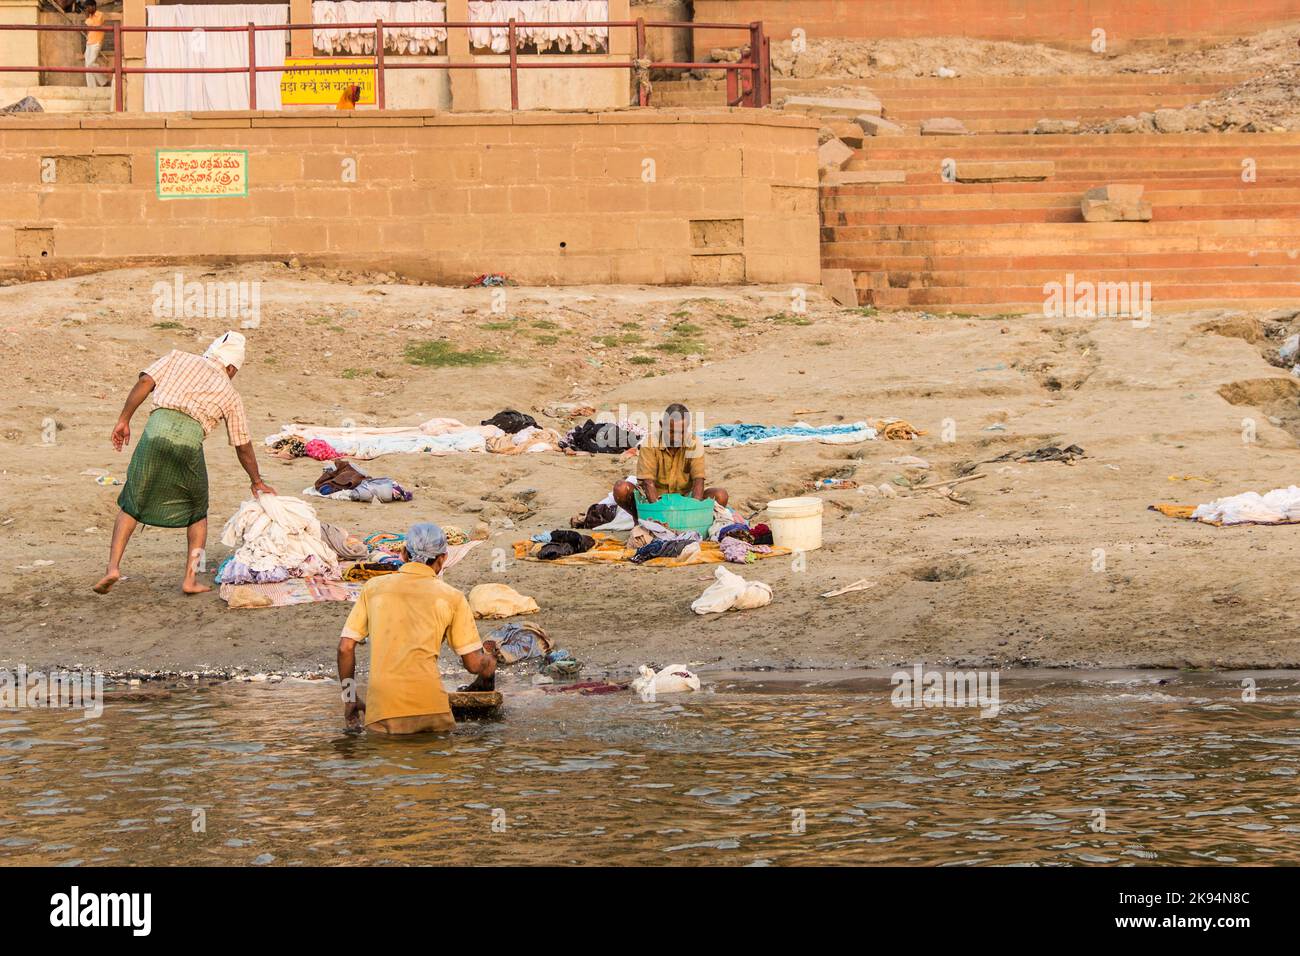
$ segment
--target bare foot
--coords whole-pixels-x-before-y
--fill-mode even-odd
[[[92,588],[94,592],[100,594],[106,594],[121,577],[120,572],[115,571],[107,574]]]
[[[187,594],[198,594],[211,591],[211,587],[194,581],[188,581],[182,583],[182,591]]]

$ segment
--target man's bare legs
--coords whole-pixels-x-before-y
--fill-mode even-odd
[[[92,588],[97,593],[106,594],[120,578],[120,566],[128,541],[139,523],[124,511],[120,511],[114,525],[111,537],[109,560],[105,576]]]
[[[203,560],[206,541],[208,522],[205,517],[187,527],[187,561],[185,577],[182,584],[183,593],[190,594],[204,593],[211,590],[210,586],[198,582],[196,576],[199,566]]]

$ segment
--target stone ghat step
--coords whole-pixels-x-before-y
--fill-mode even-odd
[[[1280,148],[1300,146],[1300,132],[1267,132],[1263,133],[1184,133],[1174,134],[1144,133],[1122,134],[982,134],[947,136],[923,136],[916,134],[873,138],[868,141],[873,149],[896,154],[914,152],[999,150],[1006,154],[1058,150],[1082,151],[1093,150],[1109,151],[1139,148],[1158,148],[1235,149],[1244,146],[1267,146]]]
[[[1078,198],[1083,190],[1076,182],[1053,179],[1029,182],[955,183],[945,181],[938,177],[926,178],[917,173],[904,183],[884,183],[829,185],[822,183],[821,194],[823,203],[832,198],[858,197],[890,201],[891,206],[905,205],[907,199],[943,198],[966,201],[976,206],[990,202],[990,197],[997,196],[1000,202],[1035,196],[1053,197],[1068,196]],[[1242,184],[1240,170],[1220,171],[1202,171],[1206,174],[1198,177],[1194,171],[1186,171],[1188,175],[1166,175],[1157,172],[1148,177],[1126,175],[1109,178],[1108,182],[1140,183],[1150,192],[1161,190],[1182,193],[1192,190],[1215,192],[1224,191],[1239,191],[1246,196],[1257,195],[1256,191],[1300,188],[1300,167],[1280,176],[1270,167],[1265,177],[1250,185]]]
[[[1046,294],[1041,286],[1012,286],[1000,285],[994,288],[952,289],[869,289],[870,304],[878,308],[941,307],[960,307],[982,305],[1022,305],[1041,314]],[[1243,281],[1232,283],[1151,283],[1152,303],[1193,302],[1217,300],[1263,300],[1280,305],[1293,304],[1300,295],[1300,282],[1255,283]],[[1135,275],[1126,281],[1145,281]]]
[[[957,270],[945,272],[900,269],[870,270],[854,267],[858,288],[941,289],[996,288],[1011,283],[1018,287],[1031,287],[1064,280],[1064,273],[1074,274],[1075,281],[1114,282],[1150,281],[1153,285],[1224,284],[1246,283],[1257,284],[1300,283],[1296,266],[1234,266],[1155,269],[1133,268],[1083,270],[1071,264],[1053,269],[1029,269],[1014,265],[1008,270]]]
[[[1030,223],[1081,223],[1085,222],[1077,203],[1071,208],[1030,209],[920,210],[860,212],[841,213],[836,221],[837,238],[849,239],[841,231],[845,227],[866,227],[871,224],[886,225],[956,225]],[[1162,205],[1154,208],[1152,222],[1159,223],[1270,218],[1300,217],[1300,194],[1296,194],[1295,201],[1288,203],[1247,203],[1224,205]]]
[[[918,194],[867,194],[852,192],[850,186],[828,187],[821,194],[822,211],[861,212],[952,211],[1000,209],[1028,209],[1077,208],[1083,191],[1068,184],[1054,183],[1054,190],[1011,193],[967,192],[963,185],[940,184],[939,188]],[[1222,188],[1195,187],[1191,188],[1161,184],[1145,188],[1143,196],[1159,209],[1168,204],[1182,205],[1293,202],[1300,200],[1300,179],[1292,179],[1288,185],[1270,179],[1255,186],[1237,184]]]
[[[1300,265],[1300,251],[1278,249],[1264,251],[1210,252],[1194,251],[1184,252],[1134,253],[1110,252],[1089,254],[957,255],[892,255],[862,256],[846,259],[823,255],[823,264],[828,268],[848,268],[865,273],[918,273],[951,274],[965,272],[987,273],[1000,276],[999,281],[1005,281],[1010,273],[1020,274],[1046,270],[1058,273],[1062,270],[1073,271],[1080,275],[1106,271],[1158,270],[1187,268],[1199,271],[1231,267],[1296,268]]]
[[[1035,239],[1067,242],[1085,240],[1130,241],[1134,239],[1170,239],[1181,237],[1239,236],[1258,239],[1270,237],[1300,237],[1300,220],[1264,218],[1234,219],[1187,222],[1130,222],[977,224],[963,223],[936,225],[883,225],[854,227],[863,230],[861,241],[873,240],[890,241],[910,240],[914,241],[956,239]],[[834,223],[828,223],[826,228],[835,228]]]
[[[1048,243],[1014,238],[957,238],[939,241],[907,239],[852,242],[829,241],[821,244],[822,261],[835,260],[845,268],[861,269],[868,263],[916,258],[984,261],[1009,257],[1019,260],[1047,255],[1088,262],[1095,256],[1209,256],[1218,255],[1254,257],[1250,262],[1284,265],[1293,261],[1300,268],[1300,235],[1251,237],[1247,236],[1205,236],[1138,237],[1125,240],[1111,239],[1081,239]]]
[[[1133,156],[1129,162],[1091,157],[1050,157],[1055,166],[1050,182],[1100,176],[1131,181],[1136,180],[1207,178],[1234,175],[1240,180],[1241,173],[1253,167],[1243,165],[1242,160],[1247,157],[1241,153],[1220,157],[1198,156],[1153,158]],[[851,159],[843,171],[904,171],[907,175],[905,183],[858,183],[836,184],[834,188],[857,186],[943,184],[942,172],[944,160],[955,159],[959,170],[962,162],[995,162],[1010,161],[1003,155],[964,157],[939,156],[908,159]],[[1300,169],[1300,152],[1268,155],[1253,150],[1248,157],[1254,161],[1253,168],[1257,177],[1293,178]],[[949,184],[971,187],[984,184]]]
[[[774,95],[779,91],[806,93],[832,88],[857,89],[874,92],[939,91],[961,95],[967,92],[1074,88],[1111,91],[1154,90],[1191,86],[1228,87],[1260,74],[1258,70],[1232,72],[1191,72],[1159,74],[1065,74],[1022,76],[962,76],[954,78],[889,76],[877,75],[868,77],[824,76],[805,78],[774,76],[772,82]],[[722,89],[725,83],[720,77],[713,76],[703,79],[656,79],[653,84],[655,89],[688,90]]]
[[[109,111],[112,106],[112,90],[106,87],[99,88],[62,86],[10,87],[0,86],[0,106],[8,106],[28,96],[36,98],[46,113],[93,112]]]

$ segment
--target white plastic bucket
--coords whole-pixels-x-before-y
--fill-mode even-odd
[[[800,497],[774,500],[769,502],[766,510],[768,523],[772,531],[774,545],[798,551],[816,550],[822,546],[822,518],[824,503],[820,497]]]

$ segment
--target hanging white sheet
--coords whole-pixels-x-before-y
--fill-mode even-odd
[[[288,4],[187,5],[146,6],[147,25],[191,27],[190,32],[147,33],[145,65],[151,68],[248,66],[248,40],[245,32],[214,32],[204,27],[288,24]],[[214,74],[145,74],[145,111],[150,112],[232,110],[249,109],[248,76],[246,72]],[[269,30],[256,33],[257,66],[283,66],[288,31]],[[281,105],[281,72],[257,73],[257,105],[259,109],[279,109]]]
[[[390,27],[390,23],[441,23],[446,21],[445,3],[425,0],[315,0],[312,5],[313,23],[325,26],[312,32],[314,48],[323,54],[366,55],[374,53],[374,28],[343,28],[328,25],[347,23],[372,23],[378,19],[385,21],[384,46],[387,53],[414,55],[440,55],[446,52],[447,31],[445,27]]]
[[[609,19],[608,0],[471,0],[469,7],[471,22],[506,22],[512,18],[519,22],[556,23],[584,21],[603,22]],[[604,27],[519,26],[517,32],[521,45],[533,45],[540,52],[606,52],[608,47],[608,30]],[[471,47],[477,50],[489,49],[495,53],[508,53],[508,31],[506,27],[477,27],[470,30]]]

